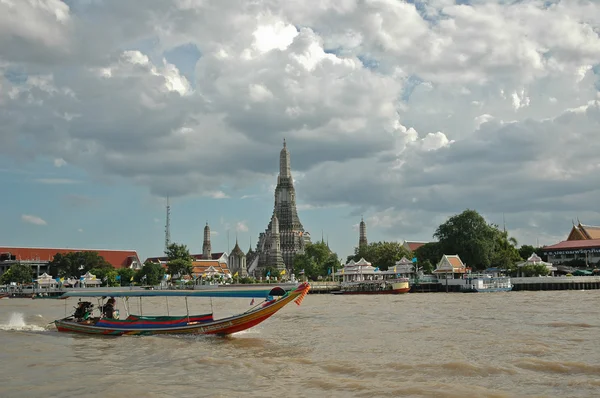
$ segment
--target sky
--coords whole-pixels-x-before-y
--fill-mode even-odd
[[[437,225],[468,208],[477,210],[489,222],[504,226],[522,244],[553,244],[565,239],[574,221],[599,226],[600,152],[600,2],[583,0],[462,0],[311,0],[143,0],[0,0],[0,246],[136,249],[142,258],[163,254],[167,195],[171,206],[171,240],[201,253],[204,224],[210,223],[213,252],[232,250],[237,239],[243,250],[256,245],[258,234],[266,228],[272,213],[280,150],[285,137],[290,151],[300,219],[315,241],[323,238],[344,259],[358,243],[358,224],[364,216],[369,241],[431,241]]]

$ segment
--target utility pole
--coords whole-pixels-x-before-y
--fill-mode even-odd
[[[165,255],[167,251],[170,244],[170,209],[169,198],[167,195],[166,214],[165,237]]]

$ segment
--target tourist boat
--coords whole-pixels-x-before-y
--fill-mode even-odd
[[[341,290],[333,292],[335,294],[359,294],[363,295],[368,294],[398,294],[407,293],[410,289],[409,280],[405,278],[399,278],[391,280],[369,280],[357,282],[343,282],[341,285]]]
[[[506,276],[499,276],[488,274],[474,274],[470,273],[465,275],[462,280],[461,289],[462,292],[500,292],[511,291],[513,287],[510,277]]]
[[[60,297],[64,299],[73,297],[90,298],[94,297],[102,300],[108,296],[125,298],[138,297],[185,297],[187,309],[187,298],[192,297],[227,297],[250,298],[264,298],[266,299],[242,314],[215,320],[212,313],[199,315],[161,316],[128,315],[124,320],[94,316],[93,305],[89,302],[80,302],[74,314],[54,322],[58,331],[83,334],[116,336],[130,335],[179,334],[204,334],[227,335],[248,329],[266,320],[286,305],[293,301],[299,306],[310,289],[309,283],[302,283],[293,290],[287,291],[280,287],[265,290],[261,289],[238,290],[228,289],[218,289],[206,291],[166,291],[154,290],[112,291],[75,291],[67,292]],[[128,312],[127,305],[124,309]]]

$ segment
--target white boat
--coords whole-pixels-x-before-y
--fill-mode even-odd
[[[477,274],[467,273],[461,281],[461,291],[466,292],[496,292],[511,291],[513,286],[509,276],[500,276],[488,274]]]

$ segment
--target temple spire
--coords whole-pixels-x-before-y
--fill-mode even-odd
[[[284,139],[283,143],[283,147],[280,153],[280,172],[279,177],[282,178],[290,178],[291,176],[290,155],[288,150],[287,147],[285,139]]]
[[[366,225],[362,216],[361,217],[361,221],[359,225],[359,248],[364,247],[362,246],[366,247],[368,244],[366,232]]]
[[[206,224],[204,228],[204,232],[203,251],[203,259],[211,259],[212,257],[211,249],[210,234],[210,228],[208,224],[208,222],[206,222]]]

